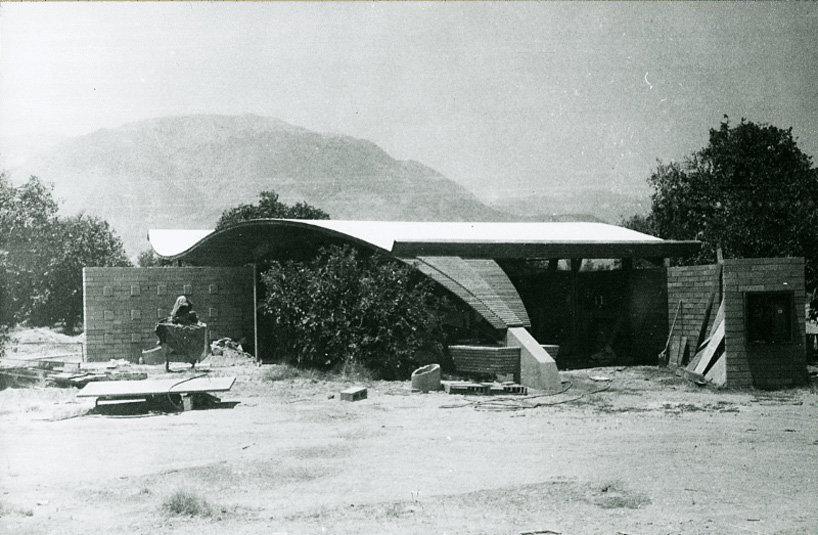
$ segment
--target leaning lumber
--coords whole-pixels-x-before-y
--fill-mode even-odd
[[[714,357],[718,353],[719,349],[724,347],[725,326],[723,319],[716,328],[707,345],[700,351],[701,355],[693,371],[704,376],[711,365],[711,361],[715,362]]]

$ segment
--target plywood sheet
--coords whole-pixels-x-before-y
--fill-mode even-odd
[[[720,344],[724,341],[725,329],[724,321],[721,321],[714,331],[712,336],[709,340],[708,344],[700,351],[701,357],[696,366],[692,371],[704,375],[710,365],[712,359],[716,353]]]
[[[236,379],[235,377],[197,377],[189,379],[174,378],[170,379],[153,379],[138,381],[111,381],[90,383],[78,393],[76,397],[133,397],[172,393],[214,392],[227,391],[231,389]]]
[[[705,379],[715,385],[722,386],[726,384],[727,377],[726,376],[726,355],[724,352],[716,361],[706,374]]]

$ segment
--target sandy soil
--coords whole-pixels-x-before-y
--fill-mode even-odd
[[[488,398],[411,393],[409,382],[370,382],[367,401],[341,402],[338,393],[351,384],[298,377],[270,382],[271,367],[213,365],[210,374],[238,377],[233,390],[221,396],[236,407],[131,417],[92,415],[93,402],[76,398],[76,390],[51,388],[5,389],[0,394],[0,532],[19,534],[272,534],[523,534],[669,534],[818,533],[818,387],[776,392],[715,391],[689,385],[668,371],[651,368],[604,368],[563,373],[565,394],[527,399],[527,409],[518,397],[504,406],[484,403]],[[180,489],[210,506],[191,516],[174,515],[162,507]]]

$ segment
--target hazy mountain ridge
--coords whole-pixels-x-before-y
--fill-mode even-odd
[[[257,200],[260,190],[275,190],[286,203],[304,201],[328,212],[333,219],[448,221],[610,220],[593,205],[528,197],[508,198],[487,206],[465,188],[419,162],[395,160],[373,142],[337,134],[318,133],[274,119],[250,115],[237,116],[199,115],[145,120],[68,139],[27,160],[12,173],[18,180],[32,173],[54,184],[57,198],[63,200],[62,210],[65,215],[82,211],[105,218],[121,236],[131,256],[149,248],[146,238],[148,228],[212,228],[224,209]],[[570,213],[596,215],[564,215]]]
[[[130,254],[149,248],[145,236],[148,228],[211,228],[224,210],[243,202],[254,202],[261,190],[275,190],[285,202],[305,201],[326,210],[334,219],[413,220],[503,220],[515,218],[485,206],[469,191],[420,163],[395,160],[372,142],[341,135],[317,133],[273,119],[251,116],[187,116],[147,120],[70,139],[31,159],[13,173],[18,177],[33,174],[54,183],[56,196],[64,201],[64,213],[83,211],[106,218],[123,238]]]

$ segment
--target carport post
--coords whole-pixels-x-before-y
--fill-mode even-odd
[[[253,270],[253,310],[254,332],[254,347],[256,363],[261,364],[260,356],[261,354],[259,345],[258,326],[258,302],[257,279],[257,264],[252,262]]]

